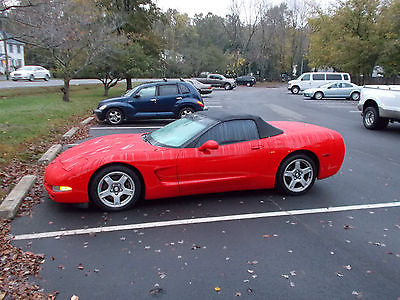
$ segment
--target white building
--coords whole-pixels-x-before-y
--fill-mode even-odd
[[[25,65],[24,56],[24,43],[18,41],[10,38],[8,34],[0,31],[0,73],[4,75],[6,68],[6,52],[4,48],[6,44],[8,58],[9,70],[10,72]]]

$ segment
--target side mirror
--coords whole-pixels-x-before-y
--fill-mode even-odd
[[[207,153],[210,150],[215,150],[219,148],[219,144],[216,141],[212,140],[208,140],[198,148],[199,150],[199,151]]]
[[[141,97],[140,96],[140,94],[136,94],[132,97],[137,98]]]

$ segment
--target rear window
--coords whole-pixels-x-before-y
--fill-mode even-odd
[[[172,84],[174,85],[160,85],[159,88],[159,96],[166,96],[177,95],[178,93],[178,89],[176,84]]]
[[[189,88],[183,84],[179,84],[179,89],[180,87],[181,94],[189,94],[190,92]]]
[[[325,80],[325,74],[313,74],[312,76],[313,80]]]
[[[349,76],[347,74],[343,74],[343,79],[345,80],[349,80]]]
[[[326,80],[342,80],[342,78],[341,74],[327,74],[326,76]]]

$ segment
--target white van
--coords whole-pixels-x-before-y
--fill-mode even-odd
[[[296,79],[288,82],[288,88],[293,94],[297,94],[301,91],[306,89],[318,87],[324,84],[337,81],[344,81],[351,82],[350,76],[348,73],[326,72],[311,72],[309,73],[304,73]]]

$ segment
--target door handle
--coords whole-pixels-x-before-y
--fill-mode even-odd
[[[152,102],[154,102],[158,101],[154,98],[149,100]]]
[[[258,150],[263,148],[263,146],[261,145],[255,145],[251,147],[251,150]]]
[[[180,97],[177,97],[176,100],[182,100],[184,98]]]

